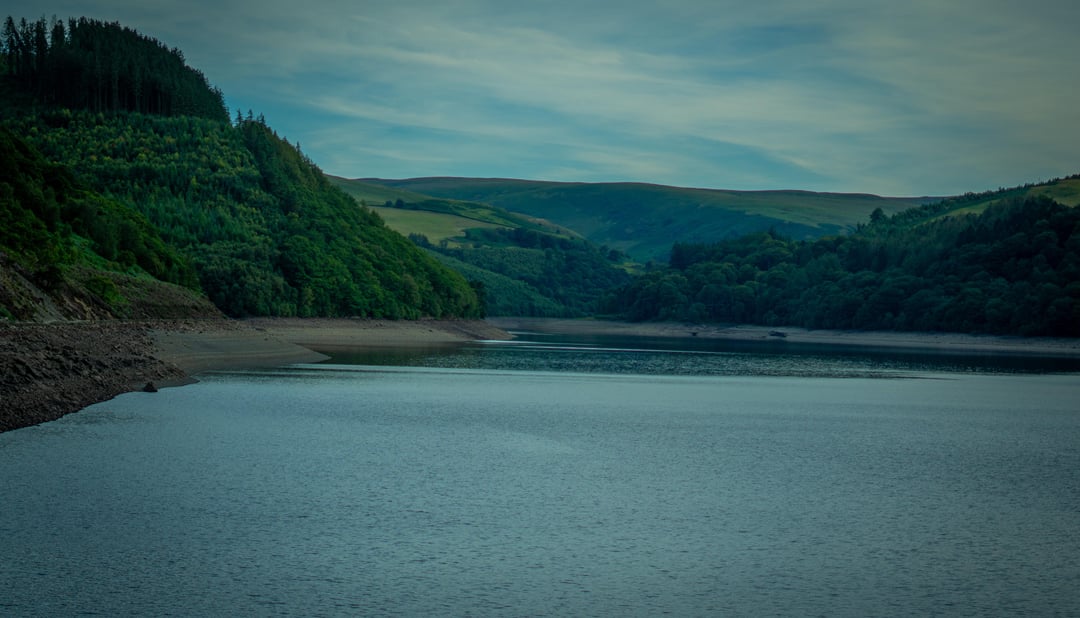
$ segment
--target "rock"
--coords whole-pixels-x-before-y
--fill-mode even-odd
[[[159,391],[152,381],[148,381],[142,390],[148,393],[155,393]]]

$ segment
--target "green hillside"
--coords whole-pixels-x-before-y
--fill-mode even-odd
[[[188,264],[189,282],[229,315],[363,316],[397,318],[480,316],[481,304],[475,290],[464,278],[429,256],[329,182],[315,164],[251,113],[230,123],[218,92],[196,71],[185,67],[180,53],[121,26],[82,19],[46,25],[45,21],[15,25],[9,18],[3,42],[0,82],[4,113],[3,125],[38,150],[50,165],[102,197],[113,217],[133,223],[116,227],[117,241],[93,246],[105,259],[139,266],[153,277],[180,277],[177,264]],[[155,264],[145,245],[126,243],[132,228],[144,239],[154,238],[178,259]],[[84,49],[101,50],[126,72],[96,72],[93,55],[83,56]],[[32,202],[20,195],[10,202],[10,208],[34,218],[53,215],[34,211]],[[62,86],[69,81],[90,89],[84,98]],[[17,262],[28,260],[25,248],[8,246]],[[44,38],[33,35],[47,28],[54,36]],[[148,87],[156,96],[145,100]]]
[[[482,202],[549,221],[574,230],[595,243],[619,249],[640,261],[666,260],[673,242],[711,242],[771,229],[793,238],[807,239],[851,231],[877,208],[891,214],[926,202],[921,198],[888,198],[859,194],[832,194],[801,191],[760,191],[754,192],[683,188],[637,183],[567,183],[495,179],[445,178],[419,178],[404,180],[366,179],[370,183],[445,198]]]
[[[1080,337],[1080,209],[1053,201],[1047,194],[1071,191],[1080,176],[1065,181],[950,199],[890,216],[875,210],[869,223],[849,235],[810,241],[793,240],[767,232],[712,244],[676,244],[669,267],[650,273],[606,298],[605,310],[631,320],[680,320],[749,323],[813,328],[939,331]]]
[[[0,260],[0,318],[24,320],[169,317],[202,317],[220,314],[199,292],[195,271],[187,260],[163,241],[155,228],[140,214],[84,186],[63,167],[49,162],[31,145],[4,127],[0,127]]]
[[[416,211],[425,213],[440,214],[462,219],[452,225],[464,228],[472,222],[482,227],[495,227],[518,228],[570,238],[580,237],[574,230],[536,217],[510,211],[504,208],[476,201],[437,198],[419,193],[366,182],[361,180],[351,180],[328,175],[328,180],[365,206],[385,208],[381,212],[387,212],[391,209]],[[391,213],[391,218],[399,218]]]
[[[624,255],[607,247],[599,247],[570,230],[542,220],[474,201],[435,198],[422,194],[359,181],[327,177],[363,205],[382,199],[384,206],[373,207],[390,227],[407,236],[465,277],[482,285],[486,310],[489,315],[582,316],[595,312],[600,298],[605,292],[629,280]]]
[[[930,204],[919,211],[914,211],[908,215],[914,217],[916,212],[927,212],[937,216],[948,216],[960,214],[978,214],[990,207],[1005,200],[1047,197],[1063,205],[1070,206],[1080,205],[1080,178],[1069,177],[1036,184],[1028,184],[1023,186],[980,193],[969,193]]]

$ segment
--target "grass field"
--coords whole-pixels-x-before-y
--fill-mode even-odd
[[[435,198],[421,193],[328,175],[328,180],[343,190],[355,200],[376,210],[392,229],[404,234],[419,233],[426,235],[433,242],[461,235],[462,230],[470,228],[488,228],[499,227],[532,230],[565,238],[580,238],[580,233],[546,220],[474,201],[457,199]],[[404,204],[404,208],[383,206],[388,202]]]
[[[1029,190],[1029,193],[1045,195],[1064,205],[1070,206],[1074,207],[1080,205],[1080,178],[1068,178],[1057,182],[1044,185],[1039,185]]]
[[[444,239],[450,240],[464,235],[464,230],[471,228],[497,228],[506,226],[479,221],[454,215],[424,211],[390,208],[380,206],[371,208],[382,217],[390,228],[404,235],[412,233],[421,234],[427,237],[430,242],[437,243]]]
[[[1009,189],[1003,194],[995,194],[986,196],[985,198],[941,214],[937,218],[960,215],[979,214],[995,204],[1010,197],[1021,197],[1046,196],[1063,205],[1074,207],[1080,205],[1080,178],[1069,178],[1037,185],[1026,188]]]
[[[430,196],[424,195],[407,190],[347,179],[330,175],[325,175],[329,181],[343,190],[358,202],[362,202],[369,206],[383,206],[387,200],[393,202],[400,199],[405,202],[414,203],[430,199]]]

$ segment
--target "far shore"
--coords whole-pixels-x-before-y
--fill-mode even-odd
[[[759,326],[670,323],[630,323],[589,319],[491,318],[484,320],[416,320],[260,318],[245,320],[212,319],[125,322],[119,321],[24,324],[0,322],[0,432],[49,421],[125,392],[193,383],[196,376],[207,371],[272,367],[325,360],[323,353],[347,347],[430,347],[480,340],[503,340],[532,333],[605,336],[679,338],[892,349],[920,349],[947,352],[1009,356],[1080,357],[1080,339],[1032,338],[936,333],[859,332]]]
[[[881,331],[859,331],[813,330],[795,327],[772,327],[748,325],[694,324],[671,322],[642,322],[638,323],[585,319],[507,318],[489,318],[487,322],[504,330],[517,333],[528,333],[671,338],[691,338],[748,342],[780,342],[828,346],[859,347],[881,349],[921,349],[945,352],[1008,355],[1030,355],[1068,357],[1080,357],[1080,339],[1036,337],[1030,338],[1007,336]]]

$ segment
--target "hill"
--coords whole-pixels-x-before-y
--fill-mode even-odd
[[[889,216],[875,210],[869,223],[850,235],[810,241],[789,239],[770,232],[712,244],[676,244],[668,268],[641,277],[605,299],[605,310],[630,320],[687,320],[838,329],[934,331],[1080,337],[1080,209],[1054,201],[1049,195],[1072,195],[1080,176],[1060,181],[944,200]]]
[[[605,247],[599,247],[566,228],[549,222],[478,202],[440,198],[360,181],[329,177],[331,182],[343,189],[363,205],[383,199],[382,206],[372,207],[394,229],[409,236],[415,243],[483,289],[486,312],[491,315],[562,317],[590,315],[596,311],[597,303],[604,292],[629,281],[624,255]]]
[[[443,237],[439,234],[448,226],[460,231],[468,227],[499,227],[511,229],[517,228],[567,238],[580,238],[578,234],[569,228],[556,225],[548,221],[484,203],[474,201],[438,198],[423,194],[384,186],[359,180],[353,180],[327,175],[327,179],[362,205],[373,209],[389,220],[407,220],[409,216],[404,212],[411,211],[426,213],[422,220],[437,222],[429,238],[440,241]],[[427,215],[441,214],[445,217],[428,217]],[[407,222],[407,228],[413,227],[415,222]],[[409,228],[407,233],[417,232]]]
[[[90,243],[111,270],[139,266],[149,279],[170,277],[169,265],[187,264],[190,284],[228,315],[362,316],[396,318],[479,316],[480,300],[468,282],[386,226],[378,216],[329,183],[314,163],[251,113],[230,123],[218,92],[198,72],[185,66],[182,54],[119,25],[87,20],[14,24],[10,17],[5,24],[0,79],[4,113],[3,125],[41,155],[51,170],[60,170],[105,201],[111,214],[132,224],[113,227],[114,239],[87,226],[72,226],[73,244]],[[124,238],[137,228],[139,239],[154,239],[177,257],[158,268],[152,255],[143,260],[138,243]],[[3,248],[16,263],[35,261],[37,269],[53,273],[56,256],[34,257],[10,240]],[[64,204],[44,212],[19,193],[8,204],[21,220],[42,219]],[[98,72],[102,58],[110,59],[112,71]],[[49,221],[41,222],[47,231],[64,232]],[[67,79],[83,86],[66,88]]]
[[[852,231],[876,209],[892,213],[925,203],[927,198],[884,198],[872,195],[815,193],[803,191],[731,191],[674,187],[636,183],[568,183],[499,179],[450,178],[417,178],[404,180],[364,179],[367,183],[443,198],[481,202],[548,221],[574,230],[594,243],[617,249],[642,262],[653,260],[666,261],[673,242],[711,242],[772,229],[791,238],[808,239]]]

